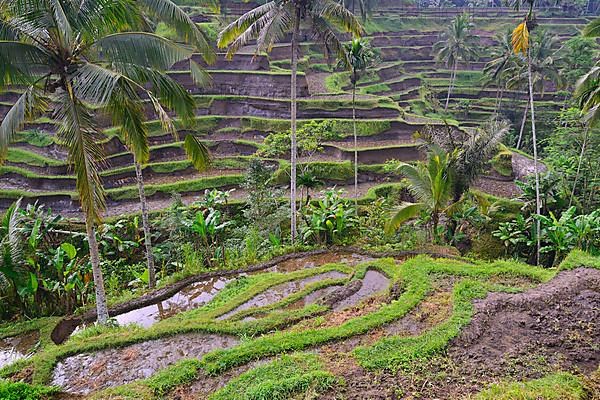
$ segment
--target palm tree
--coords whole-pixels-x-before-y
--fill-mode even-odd
[[[487,63],[484,67],[483,72],[487,78],[486,80],[486,84],[495,84],[498,89],[496,107],[496,114],[499,114],[503,98],[503,94],[507,84],[508,77],[508,73],[514,66],[517,61],[517,58],[513,51],[511,39],[511,32],[510,30],[497,37],[499,44],[491,53],[492,60]]]
[[[597,126],[600,119],[600,65],[597,63],[589,72],[579,79],[577,83],[574,96],[578,99],[580,109],[584,114],[585,129],[575,177],[569,205],[570,206],[574,197],[578,182],[582,164],[588,143],[590,130]],[[582,33],[584,37],[595,38],[600,37],[600,17],[587,24]]]
[[[452,70],[445,107],[445,111],[447,111],[452,90],[453,90],[458,65],[461,61],[466,63],[478,57],[477,46],[479,38],[472,33],[474,26],[467,14],[457,15],[446,31],[442,33],[438,42],[433,45],[433,50],[436,55],[437,60],[446,64],[446,66]]]
[[[98,322],[104,323],[109,319],[96,234],[105,205],[105,195],[99,173],[103,157],[98,141],[101,132],[95,117],[97,111],[106,113],[119,124],[124,142],[132,151],[138,162],[146,162],[149,150],[143,118],[142,95],[146,98],[167,131],[173,129],[173,124],[167,113],[167,108],[181,115],[193,115],[194,103],[185,90],[162,72],[178,61],[190,58],[192,51],[157,35],[141,31],[147,27],[147,15],[169,24],[207,55],[211,54],[210,46],[202,34],[185,13],[169,0],[143,0],[136,2],[121,0],[17,0],[3,3],[0,19],[0,89],[10,88],[23,91],[0,125],[0,160],[5,159],[7,148],[15,133],[28,120],[48,111],[58,126],[57,138],[68,149],[68,161],[76,173],[76,187],[85,219],[87,236],[95,286]],[[190,69],[201,81],[204,71],[190,60]]]
[[[517,26],[513,32],[512,37],[513,49],[516,54],[522,54],[526,56],[528,85],[529,93],[529,104],[531,111],[531,119],[534,165],[535,182],[536,192],[536,214],[541,214],[540,187],[537,147],[537,139],[535,121],[534,92],[532,61],[532,48],[530,40],[530,29],[534,29],[535,25],[533,11],[534,0],[530,0],[530,4],[529,11],[522,23]],[[539,264],[540,258],[541,243],[540,232],[541,228],[539,219],[536,219],[536,264]]]
[[[555,58],[556,52],[554,49],[555,45],[558,41],[558,37],[549,35],[544,29],[532,38],[529,51],[528,51],[531,62],[517,61],[508,72],[511,76],[508,80],[507,86],[511,88],[519,88],[528,87],[529,83],[529,64],[531,64],[531,77],[534,94],[537,93],[543,95],[545,91],[546,83],[550,83],[559,89],[564,86],[565,81],[561,75],[560,70]],[[527,109],[531,107],[529,98],[525,108],[517,144],[517,150],[521,147],[524,129],[527,117]]]
[[[228,47],[227,57],[231,58],[240,48],[246,45],[252,40],[256,40],[256,53],[268,51],[291,30],[292,35],[291,46],[291,97],[291,185],[290,189],[291,227],[291,234],[292,242],[296,240],[297,228],[296,196],[297,152],[296,134],[297,102],[297,85],[298,45],[301,22],[305,20],[319,43],[324,45],[326,54],[332,53],[343,56],[343,46],[334,28],[339,28],[358,36],[362,33],[362,28],[356,17],[343,6],[333,0],[272,0],[246,13],[224,28],[219,34],[217,43],[220,48]]]
[[[355,38],[351,42],[344,45],[344,56],[339,61],[340,66],[350,71],[350,79],[352,86],[352,111],[353,125],[354,147],[354,188],[355,206],[357,206],[358,198],[358,148],[357,137],[356,114],[356,86],[361,76],[365,73],[368,68],[373,66],[375,62],[375,54],[368,40],[359,38]]]
[[[434,148],[440,148],[449,154],[453,155],[449,167],[452,171],[452,202],[458,202],[464,194],[468,192],[473,183],[485,169],[489,161],[497,151],[500,144],[509,131],[509,125],[507,121],[492,119],[472,133],[467,133],[449,126],[445,128],[432,128],[425,130],[423,138]]]
[[[409,180],[409,189],[417,201],[416,203],[405,202],[397,209],[386,226],[386,231],[391,232],[395,230],[406,221],[417,216],[423,211],[427,211],[431,216],[431,237],[436,237],[438,228],[440,215],[448,206],[452,198],[452,190],[454,178],[451,166],[453,154],[447,152],[438,146],[434,145],[428,155],[427,162],[418,162],[414,165],[403,163],[399,165],[398,170]]]

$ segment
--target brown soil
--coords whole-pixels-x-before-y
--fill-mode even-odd
[[[494,372],[499,369],[520,368],[512,365],[514,360],[535,354],[546,359],[546,362],[568,368],[575,368],[588,373],[596,369],[600,363],[600,323],[600,271],[592,269],[579,269],[563,273],[550,282],[521,294],[513,295],[498,293],[490,294],[486,299],[475,303],[476,313],[472,322],[454,342],[449,355],[458,362],[475,366],[480,373],[484,371]]]
[[[435,292],[404,318],[379,330],[318,349],[331,372],[345,379],[346,383],[319,398],[326,399],[412,399],[458,399],[480,391],[491,383],[506,379],[513,380],[534,379],[558,370],[567,370],[577,373],[589,374],[597,369],[600,361],[600,330],[597,322],[600,318],[600,270],[579,269],[559,274],[554,280],[521,294],[514,295],[494,293],[476,303],[476,313],[472,322],[450,346],[448,353],[416,367],[412,372],[366,371],[350,356],[354,347],[371,343],[384,334],[417,335],[444,320],[450,313],[449,291]],[[592,399],[600,396],[598,377],[593,374],[585,379]],[[398,331],[389,331],[400,327]]]
[[[80,394],[87,394],[91,392],[128,383],[132,381],[149,377],[158,370],[166,367],[182,359],[195,357],[200,358],[208,352],[220,348],[226,348],[236,345],[239,341],[233,337],[205,334],[187,334],[144,342],[117,349],[109,349],[91,354],[81,354],[67,358],[59,363],[55,369],[52,384],[63,388],[65,392]]]

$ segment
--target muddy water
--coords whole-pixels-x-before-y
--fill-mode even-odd
[[[196,308],[210,301],[232,279],[215,277],[208,280],[195,283],[186,287],[167,300],[122,314],[115,317],[120,325],[137,324],[143,327],[148,327],[159,321],[173,316],[181,312]]]
[[[335,304],[333,308],[336,311],[352,306],[356,305],[364,299],[369,297],[385,289],[389,286],[389,280],[386,276],[379,272],[374,270],[368,270],[362,282],[362,286],[356,293]]]
[[[52,384],[60,387],[66,392],[78,394],[85,394],[102,389],[122,385],[137,380],[146,378],[158,371],[184,358],[199,358],[212,350],[232,347],[239,342],[234,337],[206,334],[186,334],[166,338],[148,341],[121,348],[104,350],[91,354],[80,354],[65,359],[57,365],[54,372]]]
[[[362,262],[373,260],[373,258],[354,253],[338,252],[331,252],[329,253],[319,254],[306,257],[291,259],[280,263],[268,269],[269,272],[291,272],[303,269],[312,268],[331,263],[342,263],[351,266],[353,266]]]
[[[30,333],[19,336],[0,339],[0,368],[4,367],[20,359],[27,357],[39,340],[39,331],[35,331]]]
[[[308,305],[315,303],[316,301],[333,292],[341,288],[343,286],[336,285],[330,286],[325,288],[319,289],[309,294],[303,298],[297,301],[286,307],[287,310],[301,309]]]
[[[330,279],[336,279],[345,278],[347,275],[337,271],[331,271],[306,278],[284,283],[273,287],[259,294],[250,300],[227,313],[222,315],[218,319],[223,320],[243,310],[255,307],[261,307],[275,303],[305,288],[309,284],[323,280]]]

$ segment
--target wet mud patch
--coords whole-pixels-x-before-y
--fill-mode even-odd
[[[348,307],[355,306],[363,300],[371,296],[388,288],[390,281],[385,275],[380,272],[373,270],[368,270],[362,280],[362,285],[358,291],[350,296],[336,303],[333,307],[333,311],[338,311]]]
[[[55,369],[52,384],[60,387],[66,392],[77,394],[87,394],[98,390],[121,385],[141,379],[147,378],[156,372],[184,358],[200,358],[205,354],[213,350],[232,347],[239,342],[235,337],[206,334],[186,334],[143,342],[121,348],[103,350],[96,353],[75,355],[59,362]]]
[[[552,280],[535,288],[519,294],[491,293],[486,299],[475,302],[476,312],[471,322],[453,342],[448,354],[457,364],[461,364],[465,369],[475,368],[477,373],[485,373],[490,375],[503,374],[509,371],[518,376],[528,376],[535,373],[535,368],[531,368],[531,363],[522,360],[536,358],[543,364],[558,366],[564,369],[575,370],[588,373],[597,369],[600,361],[600,270],[580,268],[575,270],[562,272]]]
[[[231,279],[223,277],[214,277],[209,279],[191,284],[180,291],[168,299],[164,301],[119,315],[115,317],[119,325],[136,324],[144,327],[148,327],[159,321],[173,316],[177,314],[200,306],[205,304],[214,298],[219,291],[224,288]]]
[[[39,341],[40,337],[39,331],[35,331],[21,335],[0,339],[0,368],[4,367],[20,359],[25,358],[32,352]]]
[[[337,271],[328,272],[301,279],[280,284],[268,289],[232,310],[220,316],[218,319],[223,320],[228,318],[241,311],[246,310],[251,308],[262,307],[276,303],[303,289],[309,284],[329,279],[339,279],[344,278],[348,275]]]

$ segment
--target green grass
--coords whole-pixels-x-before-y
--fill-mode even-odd
[[[575,376],[569,373],[556,373],[542,378],[523,382],[506,382],[494,384],[474,397],[474,400],[578,400],[583,400],[588,398],[585,388],[579,379]]]
[[[58,393],[58,388],[47,387],[43,386],[31,385],[20,382],[11,382],[3,380],[0,380],[0,399],[5,400],[41,400],[50,399],[54,394]]]
[[[201,178],[190,180],[184,180],[177,182],[164,184],[150,185],[145,186],[146,195],[151,196],[159,193],[168,194],[176,192],[181,193],[199,192],[208,189],[239,185],[243,180],[243,175],[237,174],[232,175],[225,175]],[[111,189],[107,190],[108,197],[116,201],[120,200],[137,198],[139,195],[137,186]]]
[[[65,165],[65,162],[58,160],[46,157],[29,151],[13,147],[8,149],[7,161],[15,163],[21,163],[39,167],[56,166],[60,166]]]
[[[294,354],[286,355],[265,365],[262,365],[244,373],[228,382],[225,386],[210,396],[208,400],[287,400],[308,392],[313,395],[329,389],[338,383],[338,379],[329,372],[325,370],[317,355],[313,354]]]

